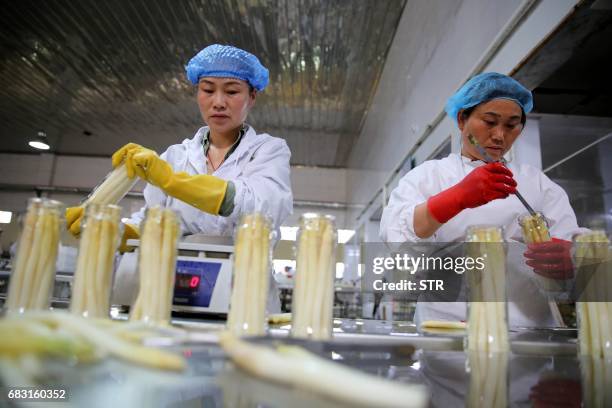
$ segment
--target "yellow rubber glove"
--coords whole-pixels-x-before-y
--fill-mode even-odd
[[[119,248],[120,253],[130,252],[134,251],[135,247],[127,245],[127,240],[132,239],[139,239],[140,237],[138,227],[128,223],[124,223],[124,229]]]
[[[144,147],[135,143],[128,143],[119,149],[113,154],[111,159],[112,161],[112,167],[115,168],[119,166],[123,161],[127,159],[129,153],[135,150],[150,150],[144,148]],[[136,175],[134,165],[126,166],[127,173],[129,178],[133,178]]]
[[[83,217],[84,209],[81,205],[76,207],[70,207],[66,209],[65,215],[67,224],[67,228],[72,235],[76,238],[79,238],[81,230],[81,222]],[[126,244],[127,240],[132,239],[138,239],[139,237],[138,227],[131,224],[124,223],[124,229],[119,248],[120,253],[131,252],[136,248]]]
[[[81,205],[76,207],[68,207],[65,212],[66,224],[69,231],[75,238],[79,237],[81,230],[81,223],[84,213],[84,209]]]
[[[191,205],[205,212],[216,215],[218,214],[227,190],[227,181],[214,176],[206,175],[190,175],[184,172],[175,173],[170,165],[158,156],[156,152],[138,145],[130,143],[117,151],[113,156],[113,167],[124,162],[129,176],[135,174],[150,183],[160,188],[167,194]]]

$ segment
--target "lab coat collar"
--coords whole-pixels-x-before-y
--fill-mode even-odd
[[[460,154],[454,154],[454,153],[451,155],[457,156],[457,159],[459,162],[474,168],[479,167],[487,163],[481,160],[472,160],[471,158],[464,156]]]
[[[189,161],[192,166],[196,169],[199,174],[206,174],[206,160],[204,156],[204,150],[202,146],[202,141],[209,129],[206,125],[198,130],[192,139],[189,139],[184,142],[187,148]],[[233,163],[237,163],[246,154],[253,151],[255,145],[260,144],[263,137],[262,135],[258,135],[253,127],[249,125],[249,129],[243,137],[236,149],[220,167],[225,167]]]

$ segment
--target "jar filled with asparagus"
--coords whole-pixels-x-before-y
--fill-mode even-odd
[[[261,335],[265,334],[267,324],[266,313],[266,307],[271,269],[271,248],[270,243],[272,236],[270,220],[260,213],[255,213],[242,216],[236,231],[232,286],[232,290],[227,325],[228,330],[236,335]]]
[[[467,397],[465,401],[465,406],[471,408],[478,408],[482,407],[495,408],[504,408],[508,407],[509,372],[508,368],[509,362],[509,353],[503,352],[493,352],[469,351],[467,354],[467,364],[466,368],[469,373],[469,387]]]
[[[495,226],[473,226],[468,229],[466,240],[467,255],[475,260],[481,258],[482,269],[476,266],[467,271],[468,294],[469,292],[468,311],[467,349],[485,352],[504,352],[509,350],[508,334],[506,282],[506,260],[503,236],[501,227]],[[479,266],[479,261],[474,263]]]
[[[72,298],[70,308],[72,313],[86,317],[101,318],[108,317],[109,311],[109,303],[114,267],[114,258],[120,238],[120,218],[121,208],[114,205],[103,205],[92,203],[85,208],[85,215],[72,291]]]
[[[548,223],[541,213],[537,213],[534,215],[530,214],[526,214],[519,217],[519,225],[521,226],[522,236],[526,245],[551,241],[551,236],[549,230]],[[567,291],[568,282],[560,279],[552,279],[536,274],[535,276],[535,280],[540,289],[552,295],[556,293],[561,293]],[[556,305],[550,304],[556,314]]]
[[[180,224],[174,211],[170,209],[157,206],[147,209],[146,216],[141,226],[139,257],[139,291],[135,302],[132,306],[130,314],[130,320],[138,320],[153,324],[166,325],[170,323],[177,255],[178,249],[178,240],[180,236]]]
[[[37,198],[29,200],[26,214],[23,223],[13,270],[10,281],[6,304],[7,309],[11,312],[21,313],[27,310],[40,310],[49,308],[50,296],[54,283],[59,242],[60,226],[60,218],[63,211],[63,204],[57,201]]]
[[[612,407],[612,361],[608,358],[602,358],[584,355],[579,358],[580,364],[582,395],[582,403],[581,407],[588,408]]]
[[[292,305],[293,320],[291,336],[321,340],[328,339],[332,336],[333,322],[333,306],[335,267],[335,253],[337,236],[334,216],[306,213],[300,219],[298,234],[297,260]]]
[[[521,228],[523,239],[526,244],[538,243],[550,241],[551,237],[549,232],[548,223],[541,213],[536,213],[536,215],[526,214],[519,217],[519,224]]]
[[[589,355],[598,358],[612,359],[612,278],[611,274],[612,252],[610,248],[610,241],[604,231],[597,230],[576,236],[574,242],[577,286],[581,291],[576,307],[578,322],[579,354]]]

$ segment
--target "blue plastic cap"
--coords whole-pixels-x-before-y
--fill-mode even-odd
[[[532,93],[517,81],[510,77],[499,73],[489,72],[476,75],[467,82],[452,96],[448,99],[445,109],[450,118],[456,123],[458,122],[457,115],[463,109],[470,108],[491,100],[500,98],[512,100],[518,104],[526,115],[533,109],[533,100]]]
[[[269,81],[269,71],[262,65],[257,57],[250,53],[236,47],[216,44],[207,47],[202,50],[191,59],[185,67],[186,71],[187,77],[192,84],[196,85],[201,77],[211,77],[234,78],[240,79],[246,81],[257,91],[262,91],[267,85]]]

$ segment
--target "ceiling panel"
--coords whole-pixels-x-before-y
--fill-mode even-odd
[[[108,155],[127,141],[142,143],[159,151],[192,135],[201,124],[193,87],[185,79],[183,65],[200,49],[212,43],[232,44],[256,54],[270,70],[271,84],[259,97],[248,121],[258,130],[286,138],[292,150],[292,164],[327,166],[345,166],[353,139],[358,136],[365,113],[376,89],[386,56],[406,0],[361,0],[357,1],[291,0],[147,0],[63,1],[36,1],[3,2],[0,12],[1,37],[0,62],[0,151],[30,152],[27,142],[39,130],[46,131],[55,152],[65,154]]]

